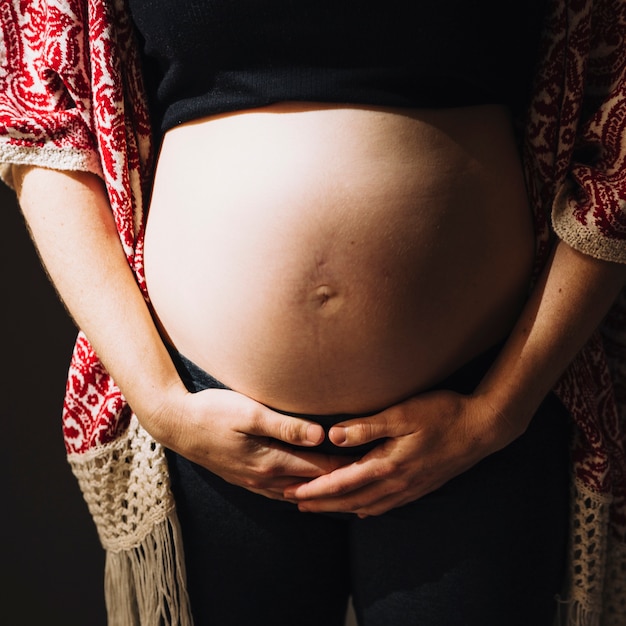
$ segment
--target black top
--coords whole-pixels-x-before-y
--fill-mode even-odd
[[[532,75],[545,0],[510,3],[503,0],[485,0],[475,3],[463,0],[388,0],[381,5],[371,0],[130,0],[131,11],[141,40],[149,92],[157,128],[165,130],[183,122],[222,112],[247,109],[282,101],[308,101],[423,108],[499,103],[515,107],[523,105]]]

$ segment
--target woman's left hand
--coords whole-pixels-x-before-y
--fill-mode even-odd
[[[417,395],[372,417],[347,421],[331,429],[330,438],[336,445],[351,446],[386,437],[383,442],[362,458],[310,481],[289,487],[284,492],[285,497],[298,503],[303,511],[353,512],[361,516],[378,515],[428,494],[471,467],[490,454],[506,446],[523,433],[540,403],[600,323],[626,284],[626,264],[599,260],[577,251],[561,241],[556,246],[498,357],[473,394],[465,396],[449,391],[435,391]]]
[[[384,438],[378,446],[357,461],[310,481],[289,487],[284,494],[287,499],[297,502],[300,510],[311,512],[351,512],[361,516],[378,515],[419,498],[435,490],[454,477],[462,473],[493,452],[504,447],[522,433],[525,428],[508,420],[492,407],[484,396],[461,395],[451,391],[434,391],[415,396],[371,417],[354,419],[334,426],[330,431],[330,438],[337,446],[348,447]]]

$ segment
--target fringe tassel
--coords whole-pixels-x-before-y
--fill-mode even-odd
[[[557,616],[555,622],[555,626],[601,626],[601,621],[602,617],[600,612],[596,610],[590,609],[584,606],[582,602],[575,600],[563,600],[557,597]]]
[[[166,519],[154,526],[152,530],[139,545],[127,550],[114,552],[108,551],[106,555],[105,572],[105,596],[109,626],[193,626],[186,586],[182,547],[179,524],[175,513],[171,512]]]

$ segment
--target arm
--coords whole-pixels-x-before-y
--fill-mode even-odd
[[[15,181],[20,204],[39,253],[51,279],[70,313],[89,339],[105,366],[115,379],[143,426],[160,442],[232,482],[271,497],[280,497],[283,488],[295,480],[319,475],[338,466],[336,461],[321,455],[294,453],[269,441],[268,437],[303,445],[316,445],[324,437],[320,425],[277,414],[240,394],[223,390],[209,390],[196,394],[187,393],[154,324],[149,310],[128,264],[117,233],[102,180],[91,174],[62,172],[34,167],[15,168]]]
[[[521,434],[544,397],[554,386],[566,368],[602,321],[620,292],[626,285],[626,264],[604,261],[582,254],[563,242],[559,242],[539,282],[535,288],[497,362],[476,391],[477,395],[488,396],[503,416],[510,416],[514,435],[516,423],[523,427],[517,434]]]
[[[362,516],[382,513],[427,494],[490,454],[504,447],[524,432],[540,403],[604,317],[626,281],[626,265],[601,261],[580,253],[560,242],[496,362],[472,395],[464,396],[452,392],[440,391],[419,395],[366,420],[352,420],[330,430],[330,438],[338,445],[355,445],[383,437],[390,438],[360,461],[303,485],[288,488],[285,496],[300,500],[300,509],[310,511],[352,511]]]

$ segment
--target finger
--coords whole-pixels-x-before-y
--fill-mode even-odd
[[[397,494],[389,495],[389,486],[383,481],[375,483],[371,483],[363,488],[341,496],[310,500],[302,501],[298,501],[298,508],[303,512],[313,512],[318,513],[327,512],[350,513],[361,515],[371,515],[376,509],[377,504],[384,500],[388,500],[391,507],[391,502],[394,498],[399,501],[401,497]]]
[[[293,504],[297,504],[295,501],[287,500],[283,495],[281,490],[267,489],[262,489],[248,488],[248,491],[260,495],[269,499],[291,502]]]
[[[411,428],[408,422],[403,416],[403,412],[397,407],[393,407],[373,416],[357,418],[334,425],[329,432],[329,438],[333,444],[343,447],[355,446],[386,438],[402,436],[411,433]]]
[[[296,449],[288,448],[277,442],[267,444],[262,460],[256,466],[256,472],[263,478],[277,478],[290,480],[292,485],[295,481],[301,483],[303,478],[313,479],[334,471],[350,463],[352,459],[345,457],[314,452],[309,449]]]
[[[374,516],[381,515],[391,510],[418,500],[436,491],[445,484],[448,480],[440,480],[438,481],[425,481],[421,483],[412,485],[410,489],[402,489],[398,491],[393,491],[376,501],[372,501],[354,512],[361,517]]]
[[[355,462],[319,476],[305,483],[290,487],[285,492],[285,496],[301,501],[305,500],[335,498],[362,488],[369,484],[378,480],[380,474],[376,471],[375,462],[367,462],[367,457]]]
[[[324,439],[325,435],[323,427],[319,424],[308,420],[278,413],[264,407],[262,410],[255,411],[239,428],[240,432],[261,437],[268,437],[289,444],[308,447],[319,445]]]
[[[300,501],[298,503],[299,509],[304,512],[348,512],[363,517],[382,515],[392,509],[397,508],[427,495],[437,489],[441,485],[432,483],[412,484],[408,487],[402,480],[382,480],[371,484],[365,487],[340,496]]]
[[[352,513],[361,517],[368,517],[385,513],[390,510],[413,500],[415,496],[404,491],[395,491],[393,486],[384,481],[370,484],[366,487],[342,496],[317,500],[307,500],[303,502],[298,502],[298,507],[302,512],[317,513]]]
[[[418,497],[410,497],[405,494],[400,493],[396,493],[381,498],[378,500],[367,505],[354,510],[354,513],[361,518],[372,517],[382,515],[392,510],[400,507],[408,503],[418,499]]]
[[[285,490],[295,484],[300,484],[304,481],[301,477],[287,476],[283,476],[275,478],[266,478],[260,475],[253,473],[245,476],[237,475],[224,475],[223,478],[228,482],[236,486],[269,498],[283,500],[287,500],[284,494]]]

